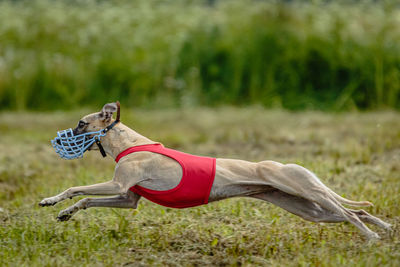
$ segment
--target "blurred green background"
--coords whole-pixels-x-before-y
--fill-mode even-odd
[[[56,0],[0,1],[0,266],[309,266],[400,266],[400,122],[400,1],[358,1],[140,0]],[[273,205],[250,198],[234,198],[191,209],[180,210],[165,208],[145,200],[140,201],[138,210],[90,209],[80,212],[69,223],[56,223],[58,213],[81,198],[66,201],[50,208],[40,208],[37,203],[70,187],[104,182],[112,178],[115,161],[109,156],[103,160],[99,152],[85,153],[83,160],[65,161],[57,156],[49,142],[58,130],[72,127],[83,115],[99,110],[106,103],[117,100],[122,104],[121,117],[124,123],[150,139],[161,142],[166,146],[193,154],[253,161],[274,160],[284,163],[297,163],[316,173],[322,182],[344,197],[356,200],[368,200],[375,204],[366,210],[393,225],[393,232],[386,232],[371,226],[383,239],[374,243],[368,243],[352,224],[318,224],[307,222]]]
[[[349,3],[338,1],[181,1],[142,0],[132,1],[0,1],[0,110],[40,110],[71,109],[84,106],[95,106],[118,99],[125,105],[132,107],[172,107],[238,105],[261,105],[268,108],[283,108],[292,110],[311,109],[334,111],[349,110],[400,109],[400,9],[396,1],[353,1]]]

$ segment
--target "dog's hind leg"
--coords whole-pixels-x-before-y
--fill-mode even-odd
[[[51,206],[66,199],[74,197],[80,195],[118,195],[123,193],[120,184],[114,181],[108,181],[108,182],[91,185],[85,186],[72,187],[59,194],[55,196],[43,199],[39,204],[41,206]]]
[[[303,167],[296,164],[286,164],[286,165],[272,161],[262,161],[257,164],[257,173],[263,180],[272,181],[274,186],[284,191],[294,195],[298,195],[302,189],[318,188],[330,194],[337,202],[353,206],[372,206],[372,203],[367,201],[355,201],[344,198],[337,194],[332,190],[321,182],[315,174]]]
[[[381,228],[385,229],[386,230],[391,230],[392,225],[388,223],[387,223],[380,219],[374,216],[363,210],[357,210],[349,209],[351,212],[355,214],[364,222],[376,225]]]
[[[306,199],[288,194],[279,190],[263,193],[254,194],[249,196],[251,197],[264,200],[276,205],[306,220],[314,222],[323,222],[334,223],[347,221],[347,219],[342,216],[336,214],[322,207],[316,203]],[[391,225],[383,221],[378,218],[371,215],[363,210],[357,210],[347,209],[351,212],[358,216],[359,219],[364,222],[376,225],[386,230],[390,230]]]
[[[254,194],[249,196],[250,197],[267,201],[284,209],[289,212],[298,216],[306,220],[314,222],[328,222],[333,223],[346,221],[346,218],[340,215],[331,212],[323,208],[316,203],[306,199],[296,196],[294,196],[279,190],[276,190],[271,192]]]
[[[289,194],[303,198],[316,203],[323,208],[353,224],[369,239],[380,238],[377,234],[369,229],[359,218],[358,216],[342,206],[340,202],[335,197],[319,179],[312,173],[306,169],[296,164],[289,164],[280,166],[272,165],[268,162],[260,162],[258,167],[257,172],[262,180],[266,182],[269,185]]]
[[[65,221],[69,220],[72,216],[80,210],[95,207],[99,207],[122,208],[129,208],[136,209],[139,200],[141,196],[128,190],[128,194],[124,196],[120,196],[109,198],[85,198],[79,201],[73,205],[64,210],[60,212],[57,218],[60,221]]]

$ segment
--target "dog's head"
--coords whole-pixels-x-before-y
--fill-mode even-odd
[[[112,119],[114,112],[117,112],[117,120],[119,120],[120,109],[120,105],[118,101],[117,102],[105,104],[100,112],[98,112],[87,115],[80,119],[77,125],[73,130],[74,135],[83,134],[83,133],[94,132],[101,130],[105,128],[111,124],[113,120]]]
[[[85,151],[93,149],[99,149],[104,157],[106,154],[100,143],[100,139],[119,122],[120,112],[120,106],[118,100],[117,102],[104,105],[103,109],[99,112],[87,115],[80,120],[76,128],[59,131],[57,132],[57,136],[51,142],[56,151],[62,158],[71,159],[82,157]],[[114,112],[117,112],[117,117],[115,121],[111,120]],[[92,145],[98,143],[98,147]]]

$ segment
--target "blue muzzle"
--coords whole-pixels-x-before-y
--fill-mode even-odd
[[[83,153],[89,149],[95,142],[100,142],[100,138],[106,135],[105,129],[100,130],[100,131],[84,133],[85,134],[74,135],[72,128],[66,130],[58,131],[56,136],[51,142],[54,149],[59,154],[61,158],[66,159],[72,159],[79,158],[83,157]]]

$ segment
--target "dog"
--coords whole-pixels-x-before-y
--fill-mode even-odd
[[[117,163],[113,179],[107,182],[85,186],[72,187],[55,196],[43,199],[38,205],[43,206],[50,206],[69,198],[81,195],[109,195],[115,197],[103,198],[84,198],[66,209],[61,211],[57,217],[59,221],[68,221],[78,210],[95,207],[128,208],[136,209],[139,200],[142,196],[162,205],[177,208],[185,208],[233,197],[244,196],[263,200],[274,204],[308,221],[336,223],[346,221],[356,226],[367,239],[380,239],[379,235],[367,227],[364,223],[370,223],[387,230],[391,230],[391,225],[365,211],[346,208],[342,204],[353,206],[372,206],[369,201],[354,201],[343,198],[330,189],[319,180],[315,174],[305,168],[295,164],[283,164],[273,161],[252,162],[234,159],[199,157],[168,149],[161,144],[151,140],[131,129],[119,121],[120,113],[120,106],[118,102],[105,104],[101,111],[84,116],[79,122],[76,128],[67,133],[59,134],[59,138],[53,142],[57,152],[63,157],[62,153],[71,153],[75,148],[66,145],[72,136],[85,136],[84,141],[75,143],[86,143],[88,147],[80,152],[80,156],[87,150],[100,150],[104,156],[108,155],[116,159]],[[117,120],[112,118],[117,111]],[[67,139],[61,139],[67,135]]]

